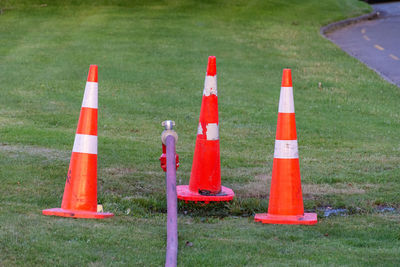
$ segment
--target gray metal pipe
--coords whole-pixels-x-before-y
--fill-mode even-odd
[[[175,138],[170,134],[166,139],[166,146],[167,168],[166,176],[167,206],[167,238],[166,261],[165,266],[168,267],[177,266],[178,240],[177,217],[177,203],[176,180],[176,176],[175,143]]]
[[[177,265],[178,242],[177,215],[177,203],[176,180],[176,151],[175,144],[178,138],[176,132],[172,129],[175,124],[173,121],[166,121],[161,125],[165,126],[165,130],[162,134],[161,138],[163,143],[166,147],[166,186],[167,208],[167,237],[166,260],[165,267],[176,267]]]

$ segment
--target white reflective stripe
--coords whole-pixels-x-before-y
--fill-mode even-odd
[[[296,159],[299,157],[298,154],[298,145],[297,140],[275,140],[275,145],[274,158],[287,159]]]
[[[203,131],[201,123],[199,121],[197,132],[197,134],[201,134],[202,136],[203,132]]]
[[[280,95],[279,106],[278,112],[283,113],[293,113],[295,112],[294,107],[293,92],[293,88],[291,87],[281,87]]]
[[[92,154],[97,154],[97,136],[92,135],[76,134],[73,148],[72,152],[76,152]]]
[[[94,108],[98,108],[98,83],[96,82],[87,82],[86,84],[84,96],[82,103],[82,107]]]
[[[206,135],[207,136],[207,140],[219,140],[219,133],[218,124],[216,123],[210,123],[206,125],[207,130]]]
[[[217,76],[210,76],[206,75],[204,86],[203,95],[208,96],[209,96],[212,94],[216,95],[217,97]]]

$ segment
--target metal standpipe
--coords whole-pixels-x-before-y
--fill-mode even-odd
[[[165,266],[168,267],[177,266],[178,240],[177,217],[177,203],[176,180],[176,168],[177,164],[176,159],[176,150],[175,145],[178,138],[177,133],[173,129],[175,122],[168,120],[161,123],[165,128],[161,136],[162,143],[166,146],[166,186],[167,208],[167,237],[166,260]]]

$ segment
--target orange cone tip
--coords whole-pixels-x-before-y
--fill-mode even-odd
[[[96,82],[97,84],[98,80],[98,66],[96,65],[90,65],[87,81],[88,82]]]
[[[317,223],[317,213],[304,213],[303,200],[302,196],[300,172],[296,129],[294,107],[292,81],[290,69],[284,69],[283,74],[281,91],[279,104],[274,156],[268,213],[258,214],[255,215],[255,221],[258,222],[273,224],[298,224],[311,225]]]
[[[216,71],[216,57],[214,56],[210,56],[208,60],[207,72],[207,76],[215,76],[217,72]]]
[[[177,195],[179,200],[201,202],[207,203],[217,201],[228,201],[232,200],[234,196],[234,192],[230,189],[221,185],[220,162],[219,128],[218,113],[217,79],[216,76],[216,57],[210,56],[208,60],[208,64],[203,93],[202,103],[201,107],[195,148],[189,185],[183,185],[177,186]]]
[[[284,69],[283,72],[282,81],[282,85],[280,86],[285,87],[292,87],[292,82],[291,69]]]
[[[65,217],[82,218],[94,218],[99,219],[113,217],[113,213],[98,212],[97,193],[97,134],[98,100],[97,65],[91,65],[90,67],[83,100],[73,148],[62,201],[61,208],[48,209],[41,212],[45,215],[49,215]],[[100,207],[99,211],[103,210]]]

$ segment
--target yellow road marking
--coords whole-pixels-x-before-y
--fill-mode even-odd
[[[363,34],[363,38],[368,41],[370,41],[370,38],[368,36],[364,35]]]
[[[384,48],[378,45],[374,45],[375,48],[381,51],[385,50],[384,49]]]
[[[362,34],[365,34],[366,30],[364,27],[361,31]]]
[[[400,58],[399,58],[396,56],[392,54],[390,54],[390,57],[395,60],[400,60]]]

